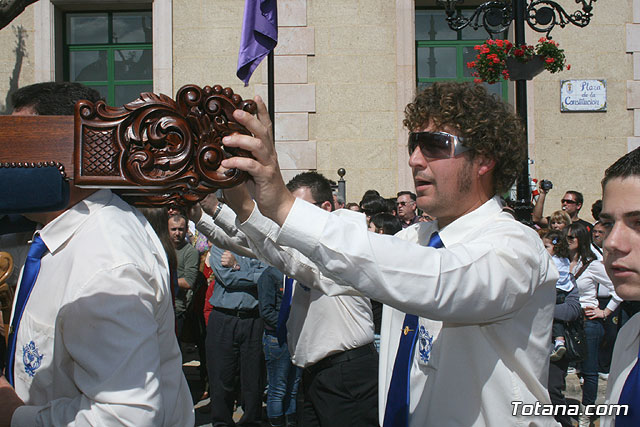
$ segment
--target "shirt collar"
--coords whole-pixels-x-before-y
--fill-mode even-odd
[[[445,247],[463,240],[466,235],[471,231],[476,230],[493,217],[502,211],[502,206],[497,195],[476,209],[466,214],[452,222],[443,228],[438,230],[441,239]]]
[[[105,205],[109,203],[114,196],[110,190],[99,190],[97,191],[65,211],[44,227],[38,232],[52,255],[70,239],[89,217],[93,213]]]

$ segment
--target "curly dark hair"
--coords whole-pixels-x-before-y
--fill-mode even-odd
[[[524,126],[511,107],[497,97],[492,95],[481,85],[473,83],[462,83],[448,82],[444,83],[435,83],[418,94],[413,102],[407,105],[403,125],[412,132],[432,124],[438,129],[449,128],[464,139],[464,145],[472,149],[471,156],[481,155],[495,160],[496,164],[493,172],[494,188],[497,193],[503,193],[510,188],[524,165],[526,154],[526,142]]]

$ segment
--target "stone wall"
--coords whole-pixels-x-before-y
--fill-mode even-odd
[[[33,19],[34,21],[33,6],[30,6],[7,26],[0,31],[0,112],[6,111],[7,97],[12,79],[15,88],[34,83],[34,45],[35,37]],[[18,49],[18,44],[19,37],[23,39],[22,48]],[[16,52],[20,50],[21,54]]]
[[[318,170],[333,179],[338,179],[336,170],[341,167],[346,168],[347,201],[359,201],[365,190],[372,188],[379,190],[384,196],[394,196],[397,190],[397,154],[396,145],[397,131],[396,96],[396,2],[385,0],[356,0],[345,2],[338,2],[331,0],[308,0],[308,25],[315,27],[316,41],[315,56],[309,59],[309,79],[316,85],[317,95],[316,113],[310,116],[310,138],[317,141]]]
[[[316,169],[337,181],[337,168],[346,168],[347,201],[358,201],[365,189],[376,188],[385,196],[393,196],[397,191],[412,188],[406,153],[406,133],[401,124],[403,107],[412,99],[415,86],[413,0],[279,0],[280,42],[276,51],[276,138],[285,180],[301,170]],[[542,73],[529,84],[530,155],[533,160],[532,177],[552,179],[555,186],[546,206],[545,215],[559,208],[560,197],[568,189],[577,189],[585,194],[583,217],[590,219],[589,207],[600,195],[599,182],[606,167],[640,142],[640,0],[624,0],[611,7],[595,2],[593,20],[587,28],[568,27],[555,29],[552,35],[565,50],[573,69],[557,74]],[[259,94],[266,97],[266,60],[256,71],[246,89],[235,75],[244,3],[238,0],[155,0],[153,21],[160,24],[154,33],[154,88],[172,95],[184,83],[227,85],[246,99]],[[67,0],[40,0],[0,32],[0,108],[4,103],[15,64],[16,28],[24,27],[25,49],[18,82],[20,86],[54,78],[53,66],[59,56],[50,42],[53,31],[53,4],[68,4]],[[604,113],[560,113],[560,80],[606,78],[608,107]],[[577,8],[573,1],[562,1],[568,11]],[[530,32],[526,39],[533,43],[541,34]],[[108,5],[118,8],[119,0],[110,0]]]
[[[545,216],[560,208],[560,200],[566,190],[576,190],[583,193],[585,200],[580,216],[587,220],[592,220],[590,209],[593,202],[601,198],[600,182],[607,167],[628,150],[628,138],[634,134],[632,110],[628,110],[627,91],[627,81],[634,77],[632,56],[626,52],[627,41],[625,24],[632,21],[632,0],[627,0],[612,8],[600,2],[594,4],[592,22],[585,28],[570,26],[554,29],[552,36],[565,51],[567,62],[571,64],[571,70],[553,74],[544,71],[533,80],[533,106],[530,110],[530,119],[534,120],[534,142],[530,149],[530,157],[536,162],[531,166],[532,176],[553,181],[554,187],[545,204]],[[607,112],[560,112],[560,81],[569,79],[607,79]],[[528,34],[527,41],[537,41],[541,34]],[[567,10],[575,10],[577,6],[565,1]],[[626,3],[630,7],[619,7]]]

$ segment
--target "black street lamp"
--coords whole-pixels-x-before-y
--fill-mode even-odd
[[[535,32],[546,33],[547,38],[551,38],[550,34],[553,28],[557,25],[564,28],[568,23],[583,28],[589,24],[592,16],[593,4],[597,0],[575,0],[576,4],[581,5],[581,10],[577,10],[572,13],[566,12],[564,8],[554,1],[548,0],[498,0],[485,2],[477,7],[471,16],[465,17],[457,7],[462,4],[465,0],[437,0],[438,4],[444,6],[447,17],[447,21],[451,29],[457,31],[469,26],[477,30],[482,25],[491,37],[507,30],[514,20],[515,46],[525,44],[525,21]],[[528,145],[527,147],[527,157],[517,184],[516,216],[522,222],[531,223],[531,197],[529,183],[529,174]],[[526,80],[516,80],[516,110],[527,129],[527,101]]]

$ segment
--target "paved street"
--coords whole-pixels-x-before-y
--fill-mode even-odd
[[[198,401],[203,391],[199,373],[199,364],[197,352],[190,352],[185,354],[183,368],[189,384],[195,404],[196,427],[211,427],[209,399]],[[582,391],[577,374],[568,374],[566,379],[567,383],[567,387],[565,395],[569,404],[578,404],[581,399]],[[598,385],[598,397],[596,403],[603,403],[607,384],[607,382],[600,379]],[[233,417],[237,422],[240,418],[242,413],[240,408]],[[599,427],[599,422],[596,421],[592,426]],[[268,426],[266,422],[262,425]],[[576,419],[575,425],[578,424]]]

